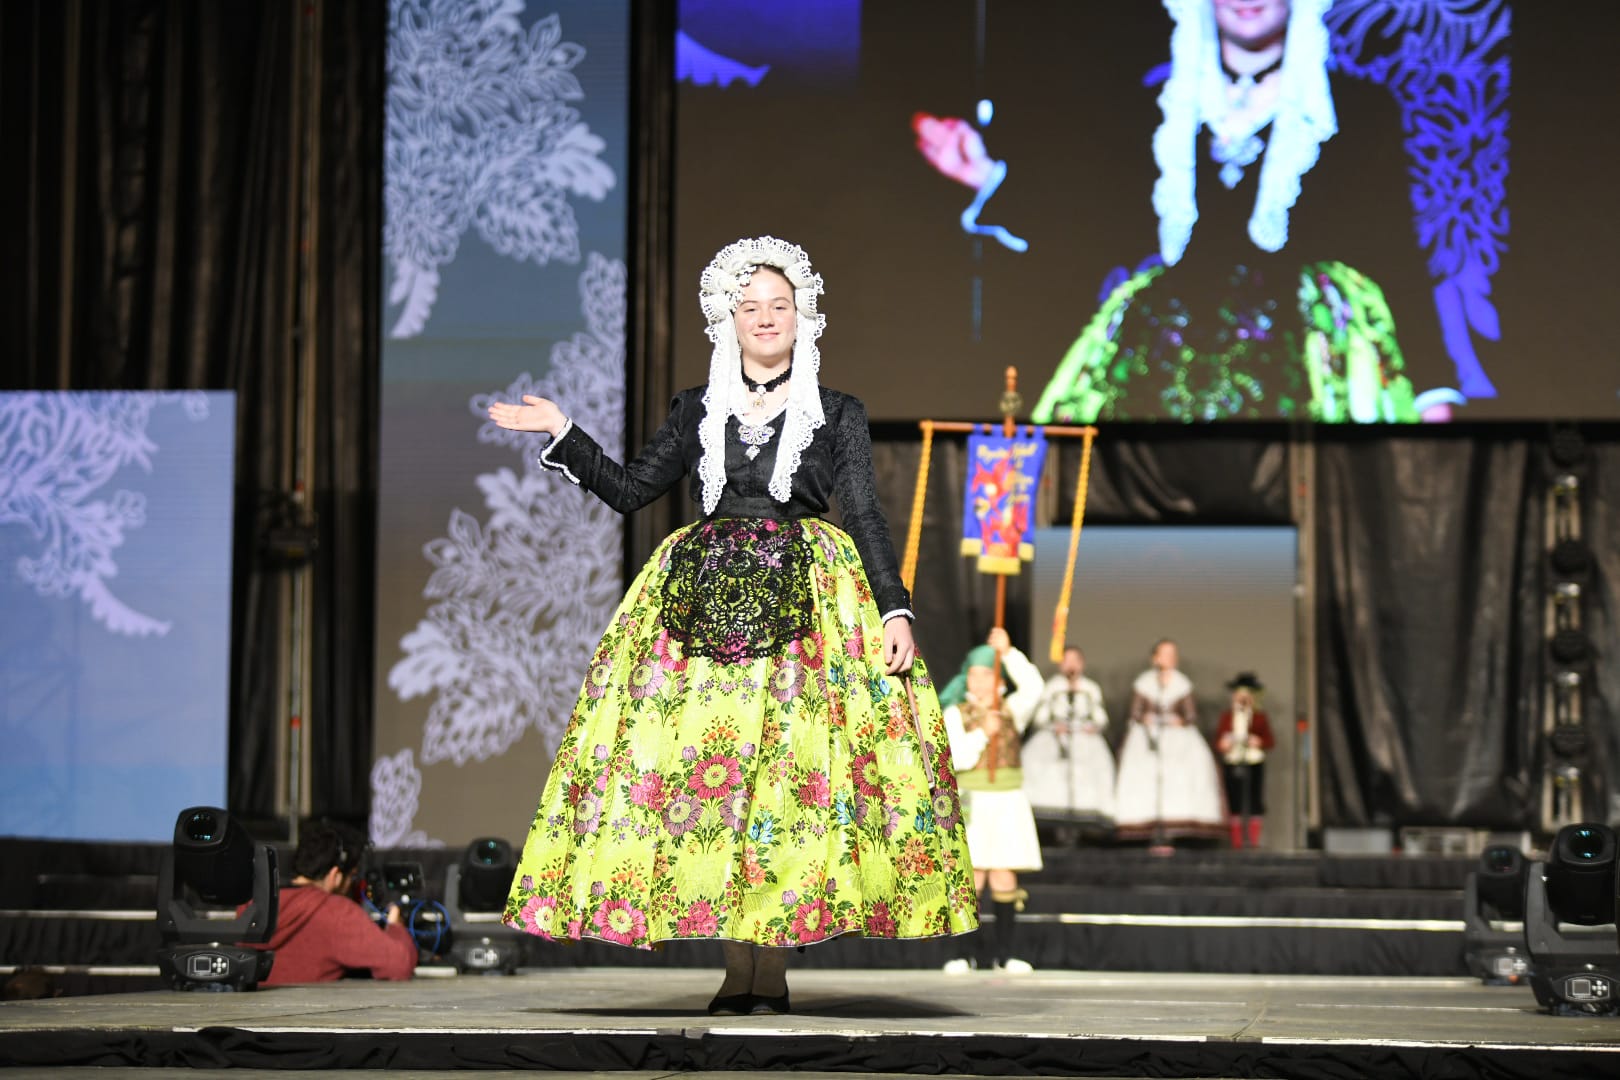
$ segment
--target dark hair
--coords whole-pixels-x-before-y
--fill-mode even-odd
[[[305,827],[292,860],[293,875],[314,880],[323,877],[334,867],[347,874],[357,871],[366,845],[366,839],[356,830],[334,822],[318,822]]]
[[[796,288],[784,269],[778,267],[767,263],[754,264],[750,274],[759,271],[768,271],[775,274],[780,277],[790,285],[790,288]]]
[[[1154,655],[1165,645],[1177,646],[1175,640],[1167,637],[1157,640],[1150,651],[1150,658]]]
[[[1079,655],[1084,659],[1084,653],[1079,645],[1072,643],[1066,643],[1063,649],[1064,654],[1073,652]]]

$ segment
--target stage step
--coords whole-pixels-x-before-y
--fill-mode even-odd
[[[1453,858],[1357,857],[1184,849],[1164,858],[1129,848],[1053,848],[1046,853],[1046,870],[1023,877],[1030,898],[1020,919],[1016,951],[1040,969],[1330,975],[1463,975],[1461,883],[1473,861]],[[151,965],[156,948],[155,878],[162,845],[51,844],[0,840],[0,965]],[[898,943],[854,938],[806,951],[800,963],[811,968],[933,968],[976,949],[976,938]],[[535,967],[709,967],[715,962],[710,943],[675,943],[651,954],[591,943],[563,947],[524,937],[523,963]],[[378,852],[377,859],[421,861],[433,897],[460,851],[436,849]]]

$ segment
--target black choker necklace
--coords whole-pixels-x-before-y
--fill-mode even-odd
[[[1221,60],[1222,71],[1230,83],[1239,84],[1247,81],[1249,85],[1257,84],[1270,75],[1280,70],[1283,58],[1279,56],[1276,60],[1258,71],[1245,75],[1240,74],[1227,65],[1224,56]]]
[[[742,378],[749,392],[754,395],[753,406],[762,409],[764,396],[784,384],[790,377],[792,373],[791,363],[787,369],[768,381],[761,383],[754,380],[747,374],[746,369],[742,370]]]

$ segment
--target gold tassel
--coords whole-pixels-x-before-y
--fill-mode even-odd
[[[1065,574],[1054,616],[1050,649],[1050,658],[1053,663],[1061,663],[1064,649],[1078,546],[1083,524],[1089,481],[1092,445],[1095,432],[1088,428],[1083,435],[1082,458],[1077,478],[1074,513]]]
[[[931,459],[931,448],[934,431],[933,421],[924,420],[920,424],[923,436],[911,515],[909,523],[901,573],[902,581],[908,592],[913,592],[918,561],[926,495],[927,477]]]

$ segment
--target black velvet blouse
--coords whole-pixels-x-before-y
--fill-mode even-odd
[[[726,484],[711,518],[759,517],[786,520],[824,515],[836,494],[844,528],[855,544],[880,613],[910,612],[910,597],[900,579],[898,563],[876,489],[865,406],[855,397],[822,387],[820,391],[826,423],[817,429],[793,477],[789,501],[780,504],[768,492],[784,425],[780,417],[769,425],[776,431],[752,461],[738,435],[739,420],[728,418],[725,445]],[[621,513],[633,512],[663,495],[688,473],[693,499],[701,504],[699,423],[705,412],[703,386],[680,391],[673,399],[669,417],[637,456],[624,466],[610,459],[594,439],[574,425],[542,452],[541,465],[559,471]]]

